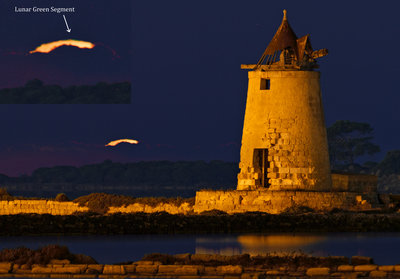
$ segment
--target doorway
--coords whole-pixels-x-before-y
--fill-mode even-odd
[[[268,154],[268,149],[254,149],[253,160],[253,165],[256,172],[260,174],[259,178],[260,186],[268,188],[270,185],[268,182],[267,171],[269,167]]]

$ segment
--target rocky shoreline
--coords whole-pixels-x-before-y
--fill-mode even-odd
[[[343,257],[313,257],[305,255],[295,256],[249,256],[248,254],[232,256],[201,254],[192,254],[170,255],[152,254],[139,261],[121,264],[72,264],[66,259],[54,259],[48,264],[38,264],[28,265],[5,262],[0,262],[0,277],[71,278],[204,278],[225,278],[240,279],[285,278],[379,278],[385,277],[400,278],[400,265],[389,265],[381,266],[373,264],[373,259],[366,257],[355,256],[351,258]]]
[[[0,216],[0,235],[47,235],[51,234],[72,235],[105,235],[128,234],[168,234],[221,233],[257,233],[280,232],[400,232],[400,213],[354,213],[350,212],[322,213],[281,214],[277,215],[256,212],[230,215],[222,212],[207,212],[202,214],[182,215],[174,215],[161,212],[150,214],[145,213],[127,214],[117,214],[105,215],[89,213],[70,215],[29,214],[7,215]]]

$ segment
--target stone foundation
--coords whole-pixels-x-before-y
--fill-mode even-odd
[[[246,190],[216,191],[203,190],[196,193],[196,199],[194,209],[194,213],[199,213],[204,211],[219,210],[229,213],[242,213],[256,211],[277,214],[293,209],[295,210],[301,207],[306,207],[318,211],[329,211],[335,208],[345,210],[367,210],[373,208],[379,207],[379,201],[376,193],[329,192],[286,191],[256,190]]]
[[[350,259],[346,257],[332,257],[318,258],[322,263],[315,266],[288,266],[288,264],[264,266],[266,265],[245,266],[234,264],[229,264],[230,259],[241,256],[235,256],[184,254],[183,256],[189,258],[197,258],[212,259],[221,258],[225,259],[217,265],[210,265],[208,261],[204,261],[198,264],[171,264],[167,265],[157,261],[149,261],[143,260],[126,265],[90,264],[63,264],[61,260],[57,260],[61,263],[44,265],[32,265],[32,268],[25,265],[14,264],[10,262],[0,262],[0,277],[13,278],[18,278],[22,277],[31,278],[194,278],[234,278],[238,279],[267,278],[304,278],[308,277],[327,278],[388,277],[393,278],[399,278],[400,274],[400,265],[374,265],[372,258],[355,256]]]
[[[360,174],[350,174],[346,173],[342,174],[338,173],[332,173],[331,175],[332,179],[332,183],[333,191],[342,191],[355,192],[364,193],[377,192],[378,177],[374,175]]]

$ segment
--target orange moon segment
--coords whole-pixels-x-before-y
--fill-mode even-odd
[[[30,54],[39,52],[42,53],[48,53],[59,47],[64,46],[74,46],[80,48],[85,48],[90,49],[94,48],[94,44],[90,42],[77,40],[69,39],[67,40],[62,40],[46,43],[41,45],[34,50],[33,50],[29,52]]]
[[[124,142],[132,144],[138,144],[138,141],[137,140],[129,139],[120,139],[118,140],[112,141],[105,145],[106,146],[115,146],[119,144],[120,143]]]

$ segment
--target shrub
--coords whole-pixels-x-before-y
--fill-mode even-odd
[[[34,264],[39,264],[44,265],[48,264],[51,260],[56,259],[61,260],[66,259],[70,260],[73,264],[96,264],[97,262],[92,258],[88,256],[84,255],[77,255],[70,253],[69,249],[65,246],[53,245],[49,245],[35,250],[33,250],[25,247],[21,247],[13,249],[3,249],[0,253],[0,262],[11,262],[17,264],[25,264],[29,266],[29,267]]]
[[[151,197],[137,198],[129,196],[118,195],[114,194],[98,193],[95,193],[80,197],[72,201],[82,206],[87,206],[91,212],[95,212],[101,214],[106,214],[110,207],[117,207],[126,206],[131,204],[138,203],[147,205],[152,206],[157,206],[158,204],[165,203],[173,204],[179,206],[184,203],[187,202],[193,206],[196,199],[192,198],[185,199],[180,197],[173,198],[157,197]]]
[[[14,200],[14,197],[8,193],[7,189],[3,187],[4,188],[0,188],[0,200]]]
[[[62,193],[58,193],[55,199],[55,201],[63,202],[68,201],[69,201],[69,199],[66,194]]]

